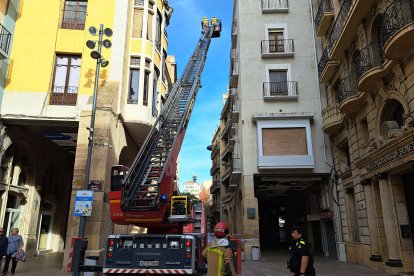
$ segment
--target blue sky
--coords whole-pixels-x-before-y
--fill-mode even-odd
[[[231,38],[232,0],[211,1],[191,0],[170,0],[169,4],[173,7],[174,11],[167,30],[169,39],[168,54],[175,55],[178,69],[179,78],[201,35],[201,18],[206,15],[209,19],[214,16],[222,20],[223,31],[220,38],[212,39],[209,50],[201,81],[202,87],[200,89],[181,150],[179,169],[180,173],[179,183],[181,188],[184,182],[192,180],[192,176],[196,174],[198,182],[211,179],[210,172],[211,165],[210,152],[205,148],[211,143],[213,135],[218,125],[222,106],[222,95],[226,92],[229,80],[230,48]]]

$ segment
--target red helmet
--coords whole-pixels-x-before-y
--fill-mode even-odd
[[[214,233],[216,237],[221,238],[226,237],[229,233],[229,228],[227,224],[223,222],[218,222],[214,228]]]

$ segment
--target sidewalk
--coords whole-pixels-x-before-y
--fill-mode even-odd
[[[288,271],[286,267],[286,262],[288,255],[284,252],[264,252],[260,261],[242,261],[242,272],[241,276],[292,276],[293,274]],[[20,276],[37,275],[58,276],[65,275],[67,276],[72,274],[61,272],[63,254],[62,252],[38,256],[33,258],[28,258],[27,262],[23,263],[19,262],[16,271],[16,275]],[[341,263],[331,259],[316,257],[315,260],[315,267],[318,276],[351,276],[362,276],[366,275],[375,276],[389,276],[388,274],[370,269],[362,266],[346,263]]]

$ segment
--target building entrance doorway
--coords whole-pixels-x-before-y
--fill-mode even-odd
[[[40,215],[39,222],[38,237],[37,246],[37,250],[38,252],[46,250],[51,250],[52,248],[52,232],[53,218],[53,214],[51,213],[41,213]]]

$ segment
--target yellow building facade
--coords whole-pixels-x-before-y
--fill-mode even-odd
[[[93,149],[89,181],[100,183],[95,191],[93,216],[87,218],[86,231],[89,241],[89,249],[98,255],[104,249],[106,236],[114,231],[114,226],[109,219],[109,209],[105,194],[110,188],[110,167],[116,164],[130,165],[157,116],[175,79],[175,63],[173,57],[167,57],[168,38],[166,30],[172,11],[167,0],[138,0],[128,1],[102,0],[76,1],[32,0],[22,2],[15,28],[1,109],[1,116],[4,130],[0,139],[2,183],[0,224],[8,223],[8,228],[19,227],[25,242],[26,252],[30,255],[68,249],[72,238],[78,235],[79,218],[73,217],[73,206],[76,190],[84,189],[89,130],[97,60],[91,57],[91,51],[97,50],[98,36],[91,34],[91,25],[99,29],[101,25],[112,30],[113,35],[102,37],[111,41],[102,48],[101,56],[110,64],[100,69]],[[87,40],[95,41],[95,50],[86,46]]]

